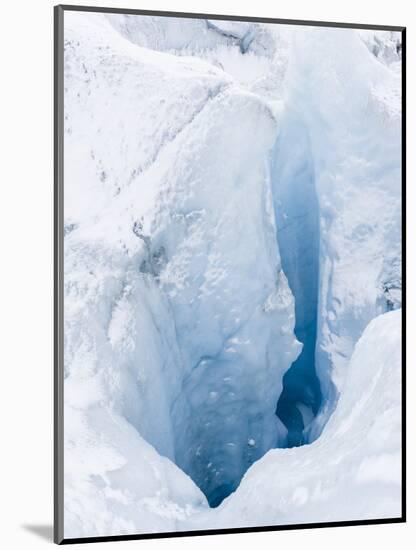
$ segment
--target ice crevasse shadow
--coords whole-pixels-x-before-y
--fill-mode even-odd
[[[174,452],[169,457],[192,479],[205,495],[211,507],[216,507],[237,488],[246,471],[270,449],[298,446],[310,442],[309,430],[322,404],[320,385],[315,370],[315,350],[317,327],[319,240],[319,216],[308,135],[303,125],[288,112],[283,113],[277,138],[265,112],[264,129],[274,137],[255,149],[243,138],[230,146],[225,132],[226,147],[237,148],[250,159],[251,170],[232,192],[234,204],[217,206],[215,197],[218,191],[214,185],[199,187],[200,210],[194,202],[187,213],[182,213],[189,199],[180,197],[173,208],[182,210],[174,215],[168,238],[165,230],[157,237],[146,236],[143,227],[135,223],[133,233],[144,242],[147,258],[140,263],[140,272],[168,296],[169,314],[175,327],[175,344],[185,368],[180,390],[170,409]],[[190,267],[192,284],[183,296],[175,290],[175,271],[182,266],[187,248],[194,255],[195,240],[200,241],[197,260]],[[241,98],[233,97],[234,107],[229,106],[227,97],[219,95],[190,124],[205,125],[208,118],[226,103],[231,127]],[[234,164],[223,164],[223,185],[233,188],[236,177]],[[208,132],[206,146],[212,158],[221,158],[224,144],[211,142]],[[249,110],[263,108],[263,102],[246,105]],[[180,248],[172,235],[180,236]],[[209,276],[213,277],[214,287],[210,286]],[[295,336],[302,348],[296,347]],[[219,223],[223,231],[217,233]],[[213,197],[204,197],[208,191]]]
[[[309,443],[308,428],[312,423],[321,406],[322,398],[320,383],[315,370],[315,354],[317,331],[317,316],[319,285],[319,207],[315,188],[313,163],[307,130],[289,111],[284,115],[280,134],[273,152],[273,188],[278,242],[283,268],[295,300],[295,314],[296,318],[295,335],[303,345],[300,355],[285,374],[283,380],[283,389],[277,404],[276,413],[288,429],[287,442],[282,446],[291,447]]]
[[[275,393],[275,419],[280,427],[276,430],[264,424],[275,422],[270,419],[266,421],[256,400],[261,400],[263,396],[251,391],[256,383],[255,378],[250,379],[250,368],[235,350],[255,333],[262,331],[261,321],[251,321],[244,338],[244,329],[239,328],[238,334],[229,334],[221,353],[201,357],[184,382],[182,389],[186,398],[174,406],[175,461],[195,482],[205,494],[211,507],[216,507],[237,488],[246,471],[270,449],[298,446],[312,442],[309,432],[322,405],[322,395],[315,369],[315,354],[317,323],[319,260],[319,209],[315,190],[313,161],[310,150],[308,134],[304,126],[288,112],[283,115],[280,133],[265,161],[268,165],[266,176],[271,193],[271,206],[274,219],[274,242],[280,256],[281,268],[293,296],[295,312],[294,334],[303,347],[293,363],[288,365],[282,381],[273,381],[282,388]],[[192,401],[192,412],[186,411],[185,400]],[[274,353],[279,354],[282,350],[276,349]]]

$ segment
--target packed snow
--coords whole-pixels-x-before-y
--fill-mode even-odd
[[[65,12],[64,262],[65,266],[65,415],[65,538],[391,517],[400,517],[401,275],[401,50],[400,33],[298,27],[213,20],[69,12]]]

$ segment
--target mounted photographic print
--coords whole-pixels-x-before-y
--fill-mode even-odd
[[[404,156],[405,29],[393,27],[67,6],[57,6],[55,12],[55,541],[63,543],[405,521],[404,398],[402,267]]]

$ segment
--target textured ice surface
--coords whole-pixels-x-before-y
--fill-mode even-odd
[[[188,524],[190,529],[201,526],[216,528],[371,519],[401,516],[401,310],[383,314],[371,321],[356,345],[348,369],[348,375],[336,409],[319,439],[312,444],[292,449],[270,451],[248,471],[236,493],[229,497],[218,510],[196,516]]]
[[[400,270],[401,244],[401,204],[400,191],[401,169],[401,130],[400,75],[390,70],[369,53],[356,33],[347,30],[314,28],[296,34],[292,62],[288,72],[288,102],[295,109],[300,120],[307,126],[314,167],[316,193],[319,205],[320,229],[319,292],[317,346],[316,362],[325,404],[316,428],[318,432],[332,410],[344,382],[348,363],[355,343],[370,320],[380,313],[391,308],[388,291]]]
[[[65,316],[67,388],[91,387],[82,408],[87,416],[98,401],[103,415],[126,421],[160,453],[176,462],[204,491],[214,506],[235,488],[248,467],[287,434],[274,412],[282,386],[282,376],[301,350],[293,334],[294,304],[280,261],[276,238],[267,155],[275,137],[276,121],[267,103],[246,91],[220,71],[201,61],[141,50],[116,34],[104,18],[72,16],[74,25],[67,23],[66,44],[66,209],[67,227],[72,227],[65,238]],[[92,468],[89,483],[113,487],[106,474],[104,482]],[[68,408],[79,392],[65,392]],[[92,52],[101,52],[99,65]],[[87,125],[79,119],[88,113]],[[71,445],[81,445],[74,435]],[[92,421],[84,420],[90,430]]]
[[[277,236],[282,259],[282,265],[295,299],[296,324],[295,329],[296,336],[303,345],[302,352],[284,376],[284,389],[277,404],[277,413],[289,429],[288,439],[283,446],[296,446],[308,441],[308,427],[320,408],[322,399],[319,381],[315,369],[315,348],[317,333],[319,286],[319,253],[320,231],[319,206],[316,194],[314,165],[307,128],[297,115],[292,106],[288,104],[281,118],[279,135],[273,151],[272,173],[274,204],[277,226]]]
[[[400,35],[332,29],[302,28],[242,23],[65,12],[65,537],[75,537],[298,522],[399,515],[399,400],[399,313],[392,311],[372,322],[356,347],[367,324],[380,313],[401,307],[400,205]],[[314,441],[335,409],[327,427],[313,444],[293,449],[276,448]],[[353,411],[365,406],[365,422]],[[351,508],[339,497],[347,489]],[[389,398],[384,378],[395,387]]]
[[[401,232],[401,201],[400,197],[401,149],[400,71],[391,70],[367,52],[361,34],[346,30],[309,28],[295,31],[285,90],[285,106],[280,122],[280,130],[274,153],[273,183],[279,242],[284,268],[296,300],[297,338],[305,344],[302,353],[285,378],[287,387],[279,403],[281,415],[286,416],[292,412],[291,421],[296,423],[292,443],[296,444],[299,429],[304,426],[297,403],[301,402],[315,410],[323,397],[319,418],[299,438],[308,439],[317,437],[333,409],[344,381],[354,344],[370,320],[379,313],[400,306]],[[313,362],[317,339],[316,368],[320,382],[319,388],[312,368],[301,380],[296,374]],[[385,36],[372,33],[379,40]]]

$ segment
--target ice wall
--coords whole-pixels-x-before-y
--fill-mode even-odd
[[[244,89],[224,72],[200,60],[144,50],[117,34],[103,16],[67,13],[65,41],[65,235],[66,435],[67,537],[80,530],[104,533],[158,530],[167,508],[173,509],[167,529],[176,529],[176,522],[207,502],[193,483],[183,481],[185,471],[205,493],[213,507],[237,487],[247,468],[287,434],[274,412],[282,387],[282,376],[301,350],[293,332],[295,321],[293,297],[282,269],[276,237],[268,154],[277,133],[274,113],[262,99]],[[154,474],[142,488],[140,478],[129,488],[128,477],[134,468],[148,470],[149,444],[158,452]],[[153,501],[147,514],[140,513],[163,477],[169,476],[169,488]],[[71,458],[81,456],[85,445],[86,463],[81,466]],[[102,520],[91,512],[92,504],[102,511]],[[93,518],[84,524],[78,519],[81,512]],[[101,442],[96,450],[85,443],[96,439]],[[138,504],[125,512],[133,497]],[[103,466],[94,467],[101,453]],[[135,512],[141,523],[132,521]]]
[[[348,369],[348,375],[336,409],[319,439],[312,444],[292,449],[276,449],[269,452],[248,471],[236,493],[227,499],[219,509],[199,514],[185,524],[190,528],[224,528],[260,525],[282,525],[302,523],[344,521],[401,517],[401,507],[401,309],[383,314],[371,321],[356,345]]]
[[[316,362],[324,400],[324,406],[314,431],[317,436],[333,408],[348,372],[347,366],[355,343],[370,320],[382,312],[391,309],[387,288],[395,287],[400,266],[401,202],[400,196],[401,166],[401,130],[400,75],[386,67],[369,52],[358,34],[348,30],[310,28],[295,32],[293,51],[287,77],[288,101],[300,121],[307,127],[314,167],[315,188],[318,199],[320,224],[319,301]]]
[[[288,428],[288,437],[283,446],[297,446],[308,442],[308,429],[321,406],[322,396],[315,368],[315,352],[317,333],[317,324],[319,289],[319,245],[320,241],[319,216],[319,207],[316,194],[314,165],[308,131],[302,122],[288,100],[280,121],[278,138],[272,153],[272,171],[274,206],[277,225],[277,236],[282,259],[282,265],[295,299],[296,337],[303,345],[302,352],[284,376],[282,393],[277,404],[276,413]]]

